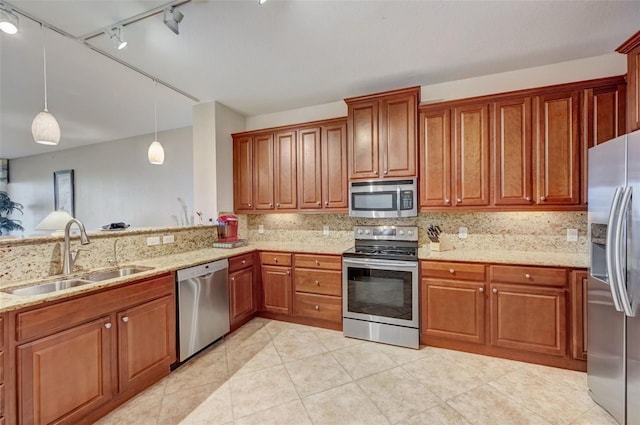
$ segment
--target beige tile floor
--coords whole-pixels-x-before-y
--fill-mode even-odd
[[[615,421],[587,396],[586,375],[582,373],[430,347],[414,350],[346,338],[339,332],[263,319],[255,319],[226,338],[198,355],[147,390],[99,421],[100,425],[144,424],[155,425],[188,424],[258,425],[275,424],[283,425],[396,424],[544,424],[615,425]]]

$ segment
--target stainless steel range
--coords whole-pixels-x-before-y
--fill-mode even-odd
[[[345,336],[419,349],[418,271],[418,227],[384,226],[356,226],[354,230],[355,238],[355,246],[343,254],[343,332]]]

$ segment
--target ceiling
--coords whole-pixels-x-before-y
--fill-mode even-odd
[[[58,0],[0,0],[15,9],[64,32],[72,38],[50,30],[44,31],[47,54],[48,109],[59,121],[63,137],[56,148],[34,144],[30,133],[31,121],[44,105],[42,45],[44,36],[38,24],[20,13],[20,32],[12,37],[0,32],[0,158],[14,158],[150,133],[154,131],[154,97],[157,101],[158,131],[192,125],[192,105],[215,100],[247,116],[251,116],[338,101],[343,98],[414,85],[427,85],[610,53],[640,28],[640,1],[374,1],[272,0],[261,6],[254,0],[211,1],[195,0],[178,6],[184,17],[177,36],[163,24],[162,13],[125,25],[124,35],[129,45],[118,52],[104,33],[84,42],[85,38],[132,17],[168,4],[162,1],[119,0],[66,1]],[[89,48],[86,43],[146,73],[147,77]],[[155,87],[153,77],[197,99],[192,99],[160,84]]]

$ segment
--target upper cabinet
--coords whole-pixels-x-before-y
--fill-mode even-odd
[[[381,93],[354,98],[344,99],[348,107],[348,113],[349,179],[374,179],[390,177],[417,177],[417,107],[420,96],[420,86],[405,89]]]
[[[259,213],[332,210],[333,211],[346,211],[348,205],[347,174],[347,152],[346,117],[293,126],[281,127],[266,131],[246,132],[233,135],[234,150],[234,211],[239,212],[252,212]]]
[[[477,104],[462,106],[454,108],[455,122],[455,151],[454,155],[455,173],[455,205],[474,206],[489,206],[489,112],[487,104]]]
[[[627,113],[626,132],[631,132],[640,129],[640,31],[638,31],[615,51],[627,55],[627,102],[626,107]]]

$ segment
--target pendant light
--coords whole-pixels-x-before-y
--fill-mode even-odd
[[[148,149],[148,160],[151,164],[158,165],[162,165],[164,161],[164,155],[165,157],[163,146],[158,142],[157,137],[157,101],[156,97],[157,87],[157,82],[154,78],[154,124],[155,134],[154,141],[150,145]]]
[[[44,110],[36,115],[32,123],[32,135],[35,142],[47,145],[56,145],[59,143],[61,135],[60,127],[54,116],[48,112],[47,105],[47,83],[46,58],[45,27],[41,24],[43,39],[44,88]]]

